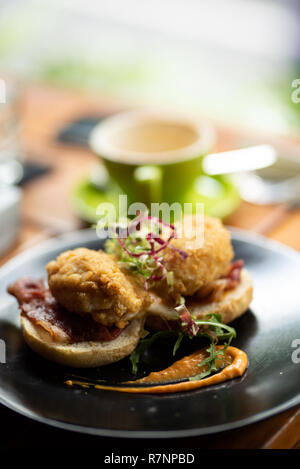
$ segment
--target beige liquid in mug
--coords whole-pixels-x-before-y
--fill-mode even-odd
[[[152,160],[155,159],[155,153],[157,153],[157,158],[160,158],[160,154],[166,152],[163,159],[168,158],[172,159],[172,154],[168,155],[167,152],[179,150],[187,147],[196,142],[199,137],[196,131],[190,126],[183,124],[171,123],[163,121],[148,121],[127,128],[119,129],[111,133],[109,141],[116,149],[120,151],[120,156],[123,152],[127,153],[126,160],[128,160],[128,153],[133,152],[141,154],[139,156],[142,161],[144,155],[147,159],[147,154],[151,154]]]

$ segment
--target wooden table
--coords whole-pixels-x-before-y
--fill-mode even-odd
[[[49,165],[53,168],[49,173],[28,183],[24,188],[21,216],[21,230],[17,243],[7,254],[0,259],[1,264],[21,251],[41,241],[57,234],[80,228],[84,225],[75,216],[70,207],[69,196],[72,185],[98,163],[96,157],[88,150],[60,145],[56,143],[54,137],[60,127],[68,121],[81,116],[120,110],[120,103],[114,103],[107,99],[36,85],[30,85],[25,88],[22,110],[23,124],[23,146],[28,159]],[[176,442],[176,448],[300,448],[300,406],[267,420],[238,430],[212,436],[197,438],[181,439]],[[244,202],[235,213],[225,221],[229,225],[258,232],[294,248],[300,251],[300,209],[289,210],[288,205],[272,206],[256,206]],[[89,447],[99,444],[99,438],[55,429],[42,425],[20,416],[1,406],[0,411],[1,428],[5,428],[5,435],[1,437],[2,446],[15,447],[30,446],[33,441],[44,447],[79,445]],[[232,130],[218,129],[218,151],[233,148],[236,135]],[[101,438],[104,447],[128,448],[129,441],[107,439]],[[173,446],[167,442],[153,440],[152,447]],[[126,108],[126,102],[121,106]],[[148,440],[147,447],[151,444]]]

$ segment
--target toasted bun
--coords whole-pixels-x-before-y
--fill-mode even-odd
[[[232,290],[228,290],[219,301],[203,304],[197,303],[194,301],[187,300],[186,303],[187,307],[192,315],[199,319],[200,318],[208,314],[216,313],[221,314],[223,323],[226,324],[241,316],[247,309],[253,297],[253,287],[251,277],[246,269],[242,269],[241,274],[241,280],[238,286]],[[148,313],[149,314],[147,323],[150,325],[155,324],[153,316],[157,315],[166,320],[174,320],[174,310],[166,307],[160,304],[153,303],[150,307]]]
[[[216,313],[222,315],[222,320],[224,324],[229,323],[246,312],[253,298],[253,287],[251,278],[247,270],[243,269],[241,272],[241,281],[237,287],[225,293],[221,300],[203,305],[193,305],[190,310],[191,314],[198,318],[202,317],[208,314]]]
[[[65,345],[60,344],[53,342],[49,334],[40,327],[32,323],[28,318],[21,316],[21,326],[24,338],[29,347],[44,358],[65,365],[78,368],[90,368],[110,364],[118,361],[129,355],[135,348],[143,332],[144,318],[134,319],[121,333],[117,338],[111,341],[91,342],[83,342]]]

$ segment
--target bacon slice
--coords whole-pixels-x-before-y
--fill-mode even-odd
[[[241,280],[241,271],[244,265],[244,260],[238,260],[231,264],[228,271],[226,275],[218,279],[203,287],[196,293],[195,297],[200,300],[207,303],[212,302],[218,301],[222,296],[224,292],[233,289],[237,287]]]
[[[62,343],[74,343],[88,341],[111,341],[118,337],[122,330],[116,327],[107,327],[93,320],[89,315],[81,316],[77,314],[71,313],[61,306],[52,295],[49,289],[45,287],[42,279],[23,278],[17,281],[8,287],[8,292],[17,298],[22,314],[35,324],[41,327],[48,332],[54,341]]]
[[[238,260],[231,264],[230,269],[226,277],[230,286],[230,288],[235,288],[233,287],[237,286],[241,279],[241,271],[244,266],[244,261],[242,260]]]

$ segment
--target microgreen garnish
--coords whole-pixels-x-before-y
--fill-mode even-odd
[[[199,330],[199,328],[192,317],[185,304],[184,303],[174,308],[175,310],[178,314],[181,321],[181,326],[183,330],[183,331],[192,336],[196,336]]]
[[[205,367],[205,370],[195,376],[188,379],[193,380],[197,380],[202,379],[214,372],[217,371],[217,361],[224,357],[227,348],[231,343],[232,339],[236,337],[236,333],[235,329],[222,323],[222,318],[220,314],[210,314],[201,319],[193,319],[193,323],[198,327],[197,334],[191,334],[189,329],[186,329],[186,325],[181,322],[182,330],[178,331],[161,331],[140,340],[139,344],[129,357],[132,364],[132,373],[136,374],[141,357],[146,350],[151,347],[154,342],[163,338],[178,337],[173,347],[173,356],[175,355],[181,344],[184,337],[203,337],[207,338],[210,342],[209,346],[206,350],[208,355],[203,361],[198,364],[199,367]],[[220,350],[215,347],[221,340],[223,342],[223,346]]]
[[[149,216],[146,214],[139,214],[136,219],[128,223],[125,228],[120,225],[114,227],[114,232],[115,236],[106,242],[106,248],[107,252],[114,254],[118,257],[120,263],[125,267],[143,277],[145,281],[144,285],[146,290],[154,282],[165,279],[171,291],[174,283],[174,279],[173,272],[167,271],[164,265],[163,254],[164,249],[168,246],[172,249],[178,251],[184,260],[188,256],[185,252],[176,248],[170,243],[176,236],[176,231],[175,226],[164,222],[158,218]],[[165,240],[162,236],[163,229],[169,229],[169,235]]]
[[[174,357],[184,337],[184,333],[183,332],[179,332],[178,335],[178,337],[173,348],[173,355]]]
[[[211,314],[206,316],[203,320],[195,320],[196,325],[200,327],[198,336],[206,337],[210,340],[210,344],[207,350],[209,356],[197,365],[200,367],[207,367],[204,371],[190,378],[190,380],[195,380],[202,379],[214,372],[217,371],[217,361],[224,357],[227,347],[231,344],[232,340],[236,337],[236,333],[235,329],[222,323],[222,318],[220,314]],[[219,341],[224,341],[223,348],[217,350],[216,346]]]
[[[131,353],[130,358],[129,356],[132,366],[132,373],[136,375],[138,368],[138,364],[143,353],[149,348],[159,339],[163,339],[173,337],[178,335],[175,331],[160,331],[155,333],[150,337],[148,336],[140,340],[135,350]],[[174,349],[175,349],[178,339],[177,340]]]

